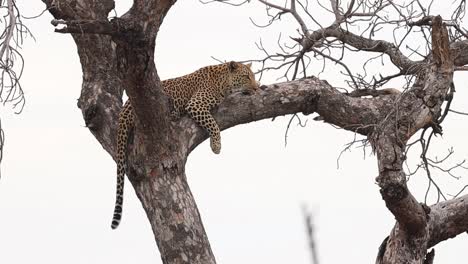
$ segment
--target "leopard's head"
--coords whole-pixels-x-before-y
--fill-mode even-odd
[[[231,88],[236,89],[240,88],[244,90],[255,92],[259,89],[259,83],[255,80],[255,76],[251,69],[251,63],[247,64],[237,63],[239,62],[230,61],[232,62],[227,63],[228,68],[230,73]]]

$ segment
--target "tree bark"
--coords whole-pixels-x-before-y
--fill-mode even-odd
[[[431,237],[430,227],[432,223],[431,219],[430,208],[425,205],[419,204],[408,189],[406,183],[406,176],[403,170],[404,152],[408,139],[420,129],[429,126],[437,125],[441,112],[442,105],[450,88],[453,84],[454,58],[450,51],[450,47],[447,30],[443,24],[441,17],[437,15],[432,22],[432,62],[428,69],[421,72],[412,88],[407,94],[403,94],[398,106],[399,110],[390,112],[389,117],[380,124],[380,129],[376,129],[370,137],[378,159],[379,175],[376,180],[381,189],[381,193],[386,205],[395,217],[397,222],[385,244],[385,254],[378,254],[382,257],[377,259],[377,263],[393,264],[398,263],[407,263],[422,264],[426,259],[427,250],[430,245]],[[432,252],[427,258],[431,263],[434,256]]]
[[[155,239],[159,248],[163,263],[194,263],[205,264],[216,263],[215,259],[202,223],[201,218],[194,199],[189,188],[184,170],[185,162],[184,154],[180,153],[178,155],[164,156],[158,156],[158,162],[149,164],[156,164],[151,167],[145,166],[143,172],[133,170],[128,174],[137,195],[141,202],[151,224]]]

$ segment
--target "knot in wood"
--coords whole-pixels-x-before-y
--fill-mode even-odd
[[[113,38],[116,43],[126,44],[134,48],[144,48],[151,44],[151,40],[146,36],[142,27],[138,24],[133,21],[129,21],[121,18],[115,18],[110,21],[115,31]]]
[[[395,183],[389,183],[382,187],[380,191],[382,196],[387,203],[395,203],[400,201],[407,197],[408,193],[408,191],[406,187],[401,184]]]
[[[95,130],[97,129],[98,125],[99,122],[95,119],[97,119],[98,106],[96,104],[92,104],[94,105],[91,105],[84,110],[83,115],[85,123],[85,126],[94,131]]]
[[[305,109],[301,112],[305,115],[308,115],[313,113],[316,112],[317,107],[317,103],[320,97],[320,95],[316,94],[311,94],[307,96],[306,96],[303,103],[304,105],[302,109]]]

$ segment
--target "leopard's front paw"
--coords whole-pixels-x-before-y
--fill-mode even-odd
[[[215,141],[217,140],[210,139],[210,145],[213,152],[213,153],[218,154],[220,153],[221,147],[221,142],[219,141]]]

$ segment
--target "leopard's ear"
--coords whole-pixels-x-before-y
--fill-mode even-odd
[[[232,61],[228,63],[229,69],[231,72],[238,68],[239,66],[237,62],[233,61]]]
[[[245,65],[249,68],[251,68],[252,64],[253,63],[249,63]]]

